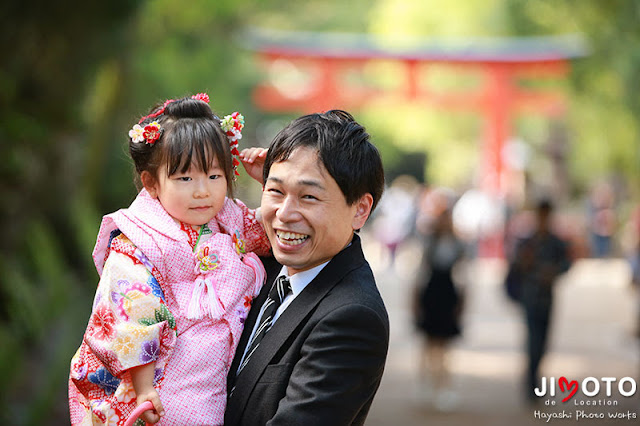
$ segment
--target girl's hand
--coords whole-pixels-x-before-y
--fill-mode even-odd
[[[263,185],[263,169],[268,149],[262,148],[248,148],[241,151],[239,157],[248,175]]]
[[[154,424],[158,422],[165,413],[158,393],[153,386],[153,382],[155,371],[155,363],[151,362],[140,366],[133,367],[129,370],[131,375],[132,381],[137,397],[136,401],[138,406],[146,401],[150,401],[153,405],[155,409],[144,411],[140,417],[148,423]]]
[[[137,406],[141,405],[144,401],[151,401],[155,409],[151,410],[144,411],[140,417],[147,423],[152,424],[157,423],[164,414],[164,410],[162,406],[158,392],[152,388],[152,390],[147,393],[142,393],[137,396]]]

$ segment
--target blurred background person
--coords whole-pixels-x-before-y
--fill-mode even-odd
[[[451,386],[450,374],[447,362],[448,349],[453,339],[461,334],[460,320],[463,307],[463,293],[454,280],[454,270],[465,257],[465,245],[454,233],[452,217],[453,195],[446,192],[437,190],[426,194],[426,199],[421,204],[417,220],[419,232],[424,235],[424,248],[422,261],[418,273],[413,300],[414,318],[417,329],[423,339],[419,363],[419,392],[422,397],[432,397],[435,408],[443,410],[454,408],[458,398]]]
[[[571,264],[566,243],[556,235],[552,229],[552,221],[553,205],[549,199],[541,199],[536,206],[536,221],[534,231],[516,244],[513,263],[521,280],[521,301],[525,315],[527,334],[526,342],[527,366],[525,373],[525,385],[526,395],[530,401],[536,401],[534,390],[539,384],[539,368],[547,347],[553,302],[553,288],[558,277],[569,269]]]
[[[636,299],[636,322],[634,326],[634,333],[637,338],[640,338],[640,205],[636,205],[631,213],[624,232],[626,238],[625,251],[626,257],[630,271],[630,285]]]
[[[388,269],[393,270],[396,262],[396,255],[400,247],[413,232],[415,228],[416,206],[416,196],[419,186],[415,178],[407,175],[400,175],[394,179],[390,186],[385,191],[381,199],[372,225],[375,238],[379,242],[382,253],[381,258]]]
[[[599,258],[605,258],[611,256],[614,248],[613,241],[617,225],[616,211],[615,206],[615,195],[611,186],[606,183],[599,183],[593,189],[587,201],[587,222],[589,233],[590,248],[592,257]]]

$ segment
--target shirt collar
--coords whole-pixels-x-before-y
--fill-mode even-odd
[[[289,276],[287,267],[283,265],[281,270],[278,276],[284,276],[289,279],[292,290],[293,295],[296,296],[304,290],[304,289],[320,272],[329,262],[328,261],[317,266],[305,271],[299,272],[292,276]]]

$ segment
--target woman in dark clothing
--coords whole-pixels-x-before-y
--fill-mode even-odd
[[[432,231],[427,237],[415,299],[415,318],[417,330],[425,337],[420,368],[422,380],[430,379],[435,395],[435,403],[443,408],[452,403],[452,395],[449,389],[449,374],[446,362],[446,357],[450,341],[461,333],[460,318],[462,310],[462,295],[454,282],[454,269],[464,257],[465,246],[453,231],[451,211],[448,207],[434,219]]]

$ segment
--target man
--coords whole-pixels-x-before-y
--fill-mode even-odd
[[[364,257],[357,231],[363,226],[382,195],[384,178],[380,156],[365,130],[347,112],[335,110],[322,114],[312,114],[296,119],[277,135],[269,148],[263,167],[264,186],[261,207],[263,223],[271,244],[276,262],[266,262],[267,283],[253,302],[228,378],[228,402],[224,425],[359,425],[363,424],[380,383],[388,350],[389,334],[388,316],[370,268]],[[282,296],[286,296],[274,314],[266,313]],[[271,289],[281,285],[283,289],[270,293]]]
[[[551,224],[552,220],[553,206],[549,200],[543,199],[538,204],[536,208],[536,227],[533,233],[518,244],[515,252],[514,263],[522,282],[520,300],[524,309],[527,327],[527,339],[526,346],[528,361],[525,380],[525,390],[528,397],[532,402],[538,401],[533,390],[541,384],[538,376],[540,363],[546,351],[553,303],[553,287],[559,276],[568,270],[571,264],[568,249],[564,241],[554,234]]]

